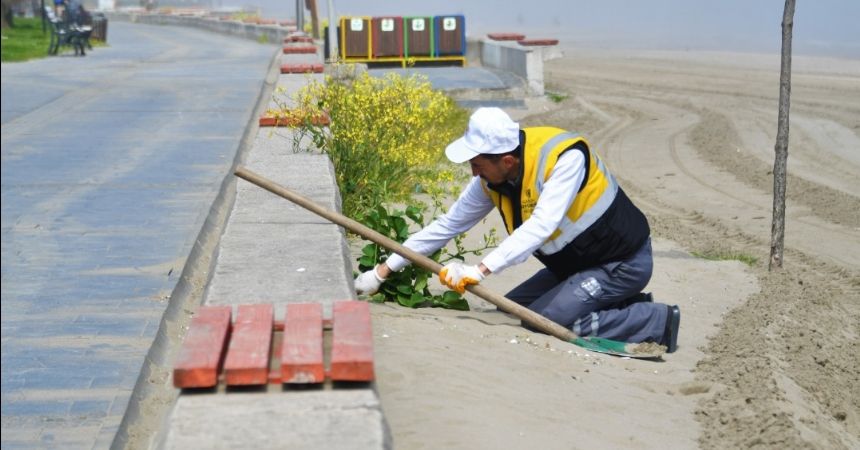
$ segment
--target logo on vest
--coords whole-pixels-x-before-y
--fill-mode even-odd
[[[536,200],[530,199],[525,199],[522,201],[521,208],[523,218],[530,216],[535,208],[536,204]]]
[[[521,210],[523,217],[527,217],[531,215],[536,205],[536,199],[532,195],[532,189],[529,187],[525,189],[524,196],[521,200]]]

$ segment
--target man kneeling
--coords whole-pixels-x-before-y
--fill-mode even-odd
[[[580,135],[551,127],[521,128],[499,108],[480,108],[471,116],[466,134],[447,147],[446,156],[454,163],[470,162],[473,178],[448,212],[409,238],[403,245],[426,256],[443,247],[452,238],[470,229],[496,207],[500,212],[509,236],[478,265],[468,265],[458,262],[448,263],[440,272],[440,281],[462,294],[467,285],[480,283],[485,277],[527,260],[532,254],[546,266],[507,294],[508,298],[570,329],[579,336],[594,336],[633,343],[656,342],[666,346],[669,353],[676,351],[680,316],[678,307],[653,302],[650,294],[641,293],[650,280],[653,266],[649,227],[646,217],[629,199],[606,167]],[[398,271],[410,263],[395,253],[387,261],[356,277],[355,283],[358,294],[374,294],[392,271]]]

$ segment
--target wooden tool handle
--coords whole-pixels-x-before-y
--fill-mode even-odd
[[[235,175],[288,200],[387,249],[400,255],[420,267],[437,274],[442,269],[442,265],[425,256],[414,251],[362,224],[339,213],[320,206],[311,200],[297,193],[259,175],[243,167],[237,167]],[[480,285],[471,285],[466,287],[470,292],[495,305],[504,311],[514,315],[538,330],[568,342],[572,341],[578,337],[570,330]]]

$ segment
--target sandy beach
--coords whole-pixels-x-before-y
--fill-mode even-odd
[[[681,305],[682,318],[678,351],[657,362],[603,356],[519,327],[519,321],[472,297],[472,311],[412,310],[390,304],[372,305],[379,395],[397,448],[475,448],[546,449],[599,448],[860,448],[860,355],[857,351],[860,317],[860,61],[794,56],[784,271],[768,272],[772,203],[772,177],[779,81],[779,56],[727,53],[590,51],[565,48],[565,57],[545,63],[547,89],[568,96],[562,102],[530,101],[528,109],[508,111],[522,126],[553,125],[582,133],[615,174],[630,197],[650,217],[656,266],[649,288],[660,302]],[[529,276],[541,266],[533,259],[486,280],[484,285],[502,294]],[[738,255],[758,259],[752,266],[735,259],[708,260],[703,255]],[[498,216],[492,214],[469,238],[493,227],[502,230]]]

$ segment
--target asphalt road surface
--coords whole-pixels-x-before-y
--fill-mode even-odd
[[[107,47],[97,47],[85,57],[66,55],[26,63],[2,64],[2,386],[2,448],[107,448],[114,438],[171,292],[222,183],[227,175],[253,112],[276,47],[192,29],[110,22]]]

